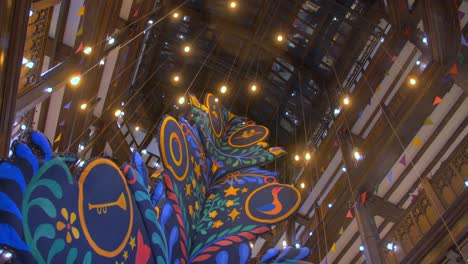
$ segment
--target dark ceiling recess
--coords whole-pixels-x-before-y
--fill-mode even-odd
[[[234,11],[228,7],[229,1],[209,0],[194,0],[188,2],[177,10],[178,16],[162,20],[152,32],[147,42],[148,48],[153,50],[143,57],[141,71],[146,73],[140,76],[149,76],[155,68],[162,67],[146,87],[146,94],[151,93],[155,102],[151,110],[155,112],[146,115],[156,121],[164,111],[173,114],[184,113],[184,107],[177,105],[177,97],[184,94],[190,86],[189,93],[201,98],[208,92],[215,94],[223,104],[236,114],[245,115],[260,124],[268,126],[271,131],[270,142],[291,148],[296,144],[304,143],[304,130],[308,133],[307,137],[316,141],[322,136],[333,116],[333,109],[344,88],[337,85],[336,74],[343,81],[346,76],[342,73],[334,74],[334,68],[339,68],[343,57],[353,50],[350,42],[355,34],[362,31],[371,34],[380,34],[370,22],[365,18],[375,1],[341,0],[313,0],[303,1],[281,0],[260,0],[238,1],[239,5]],[[161,15],[167,14],[184,1],[162,1],[157,13]],[[225,95],[220,94],[219,87],[227,83],[228,91]],[[191,54],[185,54],[182,49],[186,44],[191,46]],[[255,94],[251,93],[249,88],[255,82],[258,88]],[[172,82],[174,74],[180,74],[181,80],[177,83]],[[280,33],[285,37],[280,44],[275,37]],[[324,92],[328,91],[329,100]]]

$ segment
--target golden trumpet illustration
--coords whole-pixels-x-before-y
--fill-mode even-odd
[[[123,192],[122,192],[117,200],[113,202],[107,203],[96,204],[88,203],[88,210],[91,211],[94,209],[96,209],[96,210],[99,215],[102,214],[106,214],[107,212],[107,208],[110,207],[117,206],[126,211],[127,207],[126,200],[124,196]]]

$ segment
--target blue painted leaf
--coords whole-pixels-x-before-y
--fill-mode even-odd
[[[38,240],[41,238],[45,237],[46,238],[53,239],[55,236],[55,228],[50,224],[42,224],[38,226],[34,233],[33,238],[33,242],[36,246]]]
[[[171,205],[168,203],[167,202],[164,206],[164,207],[161,214],[161,224],[164,226],[172,213],[173,212],[172,205]]]
[[[54,218],[56,217],[56,209],[52,202],[48,199],[39,197],[41,198],[36,198],[34,199],[29,203],[27,211],[29,211],[29,208],[33,206],[39,206],[49,217]]]
[[[66,260],[66,264],[70,264],[74,263],[77,257],[78,251],[76,248],[73,248],[68,252]]]
[[[222,251],[216,255],[216,263],[219,264],[224,264],[229,262],[229,255],[227,251]]]
[[[63,239],[58,239],[56,240],[55,240],[50,249],[48,254],[47,263],[51,263],[54,256],[61,252],[65,247],[65,243]]]
[[[246,243],[242,243],[239,247],[239,263],[247,263],[248,260],[250,256],[250,248]]]

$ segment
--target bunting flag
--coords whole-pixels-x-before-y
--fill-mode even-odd
[[[64,104],[64,109],[70,109],[71,103],[71,101],[69,102],[65,105]]]
[[[136,9],[133,14],[133,17],[137,17],[139,13],[139,9]]]
[[[362,204],[365,204],[367,196],[367,192],[363,192],[361,195],[361,200]]]
[[[387,180],[390,182],[388,183],[392,183],[393,179],[393,174],[391,170],[387,175]]]
[[[414,138],[412,145],[413,143],[413,146],[419,147],[421,146],[421,142],[419,136],[416,136],[415,139]]]
[[[411,202],[414,202],[416,200],[417,196],[418,195],[412,194],[410,194]]]
[[[75,50],[75,54],[79,53],[82,49],[83,51],[83,44],[81,41],[80,44],[76,51]]]
[[[360,118],[362,116],[363,112],[364,111],[360,111],[359,113],[358,111],[358,118]],[[369,103],[368,102],[368,104],[369,104]]]
[[[322,174],[325,170],[326,169],[322,166],[320,169],[320,171]]]
[[[335,253],[337,252],[336,247],[336,243],[333,243],[331,247],[331,251]]]
[[[326,256],[325,257],[322,263],[323,264],[328,264]]]
[[[65,124],[65,120],[61,121],[58,125],[60,126],[64,126]]]
[[[406,157],[406,155],[403,155],[399,162],[400,162],[400,164],[404,165],[402,166],[407,166]]]
[[[55,138],[54,143],[56,143],[60,141],[62,136],[62,133],[61,133]]]
[[[374,192],[376,195],[379,191],[380,184],[376,184],[374,187]]]
[[[81,36],[83,33],[83,26],[80,26],[80,27],[77,32],[76,35],[77,36]]]
[[[457,75],[459,74],[459,72],[457,64],[454,64],[450,69],[448,73],[450,74]]]
[[[84,4],[76,14],[79,16],[83,16],[85,12],[85,7]]]
[[[348,209],[346,216],[346,218],[351,218],[349,219],[353,218],[353,217],[352,213],[350,209]]]
[[[389,76],[390,74],[387,70],[384,74],[385,76]]]
[[[409,27],[406,27],[403,33],[405,37],[406,36],[409,36],[410,32],[410,31]]]
[[[465,39],[463,34],[461,34],[461,41],[462,45],[468,47],[468,41]]]
[[[433,125],[433,121],[428,117],[428,119],[427,117],[424,123],[424,125]]]
[[[443,99],[438,96],[436,96],[435,100],[434,98],[433,106],[440,104],[442,101],[443,103]]]
[[[381,90],[381,86],[379,84],[376,88],[376,91],[380,91]]]
[[[395,62],[396,61],[398,57],[394,55],[392,57],[392,61]]]
[[[343,226],[340,228],[339,235],[343,235],[344,231]]]

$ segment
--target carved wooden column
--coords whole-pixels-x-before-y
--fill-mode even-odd
[[[31,4],[31,0],[16,0],[14,1],[0,1],[0,155],[4,156],[8,155],[9,149],[11,131],[14,120],[15,105],[18,91],[18,85],[19,77],[22,65],[22,57],[24,49],[26,32],[27,28]]]
[[[436,215],[442,215],[445,211],[446,210],[444,206],[435,191],[431,183],[428,178],[424,177],[423,177],[421,181],[421,183],[423,187],[423,189],[431,204],[435,209],[436,211]]]
[[[359,204],[359,206],[355,208],[355,215],[358,226],[359,231],[361,240],[364,247],[364,253],[366,260],[366,264],[380,264],[384,263],[379,246],[380,239],[378,230],[373,216],[368,209],[366,205]]]

